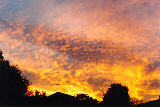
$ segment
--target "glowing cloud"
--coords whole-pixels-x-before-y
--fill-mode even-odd
[[[70,94],[86,93],[95,98],[101,100],[104,92],[111,83],[119,82],[129,87],[131,97],[136,97],[140,99],[150,100],[157,98],[160,91],[160,62],[159,57],[160,35],[159,31],[160,23],[160,15],[158,12],[160,9],[160,3],[156,0],[133,0],[131,1],[113,0],[68,0],[15,0],[8,0],[4,1],[0,1],[0,49],[2,49],[5,55],[13,64],[17,64],[24,71],[23,74],[27,76],[31,80],[32,84],[31,89],[37,89],[46,90],[48,94],[50,94],[58,91]]]

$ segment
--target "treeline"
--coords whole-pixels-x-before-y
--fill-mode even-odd
[[[0,105],[21,105],[25,106],[30,105],[52,106],[59,105],[69,106],[88,105],[99,105],[120,106],[135,106],[133,105],[143,102],[136,99],[131,99],[128,93],[128,89],[127,87],[122,85],[119,83],[111,84],[110,88],[108,89],[104,95],[103,100],[102,102],[98,102],[97,100],[90,97],[86,94],[78,94],[77,96],[73,96],[65,94],[58,92],[52,95],[48,96],[47,97],[45,92],[41,92],[43,93],[37,91],[33,92],[28,90],[28,89],[31,84],[31,82],[21,75],[22,71],[16,66],[12,65],[11,66],[9,61],[4,59],[2,51],[0,51]]]
[[[47,95],[43,93],[41,94],[40,92],[36,91],[35,94],[36,95],[29,96],[25,96],[24,102],[25,101],[23,104],[26,105],[45,105],[52,106],[59,105],[64,106],[62,105],[69,106],[85,105],[95,105],[99,104],[97,100],[92,98],[93,97],[90,97],[86,94],[78,94],[77,96],[73,96],[59,92],[56,93],[49,96],[45,96]]]

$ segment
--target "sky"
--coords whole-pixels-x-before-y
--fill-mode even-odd
[[[23,75],[27,77],[32,83],[29,89],[36,90],[43,90],[50,94],[57,92],[61,92],[73,95],[80,93],[84,93],[100,100],[102,100],[103,96],[110,84],[115,83],[121,83],[124,85],[128,86],[130,96],[135,98],[142,99],[146,101],[157,99],[160,93],[160,12],[160,1],[156,0],[108,0],[31,0],[0,0],[0,48],[3,52],[6,59],[10,60],[11,64],[18,65],[23,72]]]

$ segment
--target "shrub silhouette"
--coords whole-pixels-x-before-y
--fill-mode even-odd
[[[113,83],[115,84],[111,84],[111,86],[108,90],[104,96],[103,101],[102,103],[107,105],[111,105],[116,106],[116,105],[123,106],[131,104],[130,103],[130,98],[128,92],[129,91],[127,87],[122,85],[119,83]]]
[[[97,100],[92,98],[93,97],[90,97],[86,94],[77,94],[76,99],[77,97],[77,102],[76,103],[80,105],[93,105],[98,104],[98,101]]]
[[[74,104],[75,97],[74,97],[70,95],[59,92],[56,92],[56,93],[49,96],[48,95],[48,100],[47,100],[49,105],[69,105],[67,106],[71,105],[70,106]]]
[[[0,104],[9,104],[21,102],[20,100],[22,100],[24,98],[25,94],[27,91],[28,87],[30,84],[29,80],[28,80],[23,76],[21,75],[21,71],[19,70],[17,66],[11,66],[8,60],[5,60],[2,54],[3,54],[1,50],[0,52]]]
[[[43,92],[40,92],[37,90],[33,91],[28,91],[26,94],[26,96],[24,105],[30,106],[35,105],[46,105],[48,103],[47,100],[48,97],[46,96],[46,92],[42,91]]]
[[[141,100],[140,100],[136,98],[131,98],[131,103],[134,107],[135,106],[139,104],[142,104],[143,103],[143,99]]]

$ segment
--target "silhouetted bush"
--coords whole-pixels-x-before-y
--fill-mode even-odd
[[[25,98],[25,105],[29,105],[27,106],[31,105],[29,106],[36,105],[36,106],[39,105],[47,105],[48,103],[47,99],[49,98],[46,96],[46,92],[42,91],[42,92],[37,91],[39,90],[35,90],[35,92],[31,91],[28,91]]]
[[[98,101],[97,100],[92,98],[93,97],[90,97],[86,94],[79,94],[76,96],[76,100],[77,99],[75,103],[79,105],[94,105],[98,104]]]
[[[140,100],[136,98],[131,98],[131,100],[130,100],[132,105],[135,106],[139,104],[142,104],[143,102],[143,100]]]
[[[144,103],[141,103],[135,106],[136,107],[160,107],[160,99],[156,100],[155,100]]]
[[[116,106],[116,105],[121,106],[126,106],[130,104],[130,97],[128,93],[128,91],[129,91],[127,87],[122,85],[118,83],[114,83],[116,84],[111,84],[111,87],[109,88],[104,96],[103,101],[102,103],[107,105]]]
[[[47,101],[49,105],[70,105],[70,106],[74,104],[75,97],[70,95],[58,92],[49,96],[48,97]]]
[[[2,51],[0,51],[0,104],[13,104],[22,102],[23,98],[24,98],[25,94],[27,91],[28,87],[30,84],[29,80],[28,80],[23,76],[21,75],[21,71],[19,70],[17,66],[10,65],[9,61],[4,59]]]

